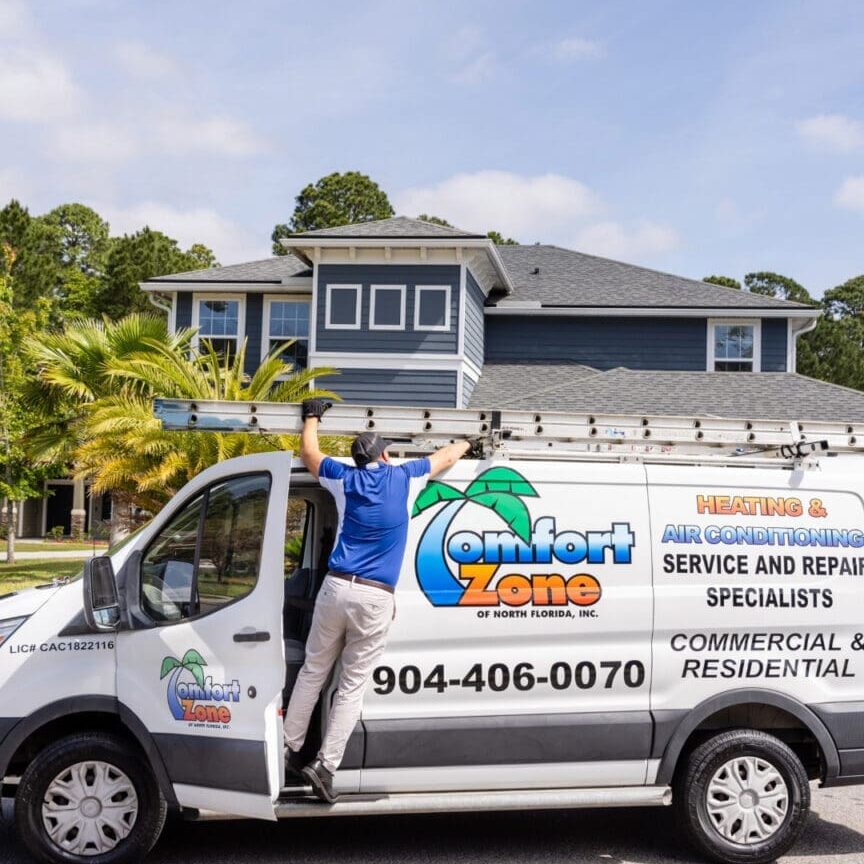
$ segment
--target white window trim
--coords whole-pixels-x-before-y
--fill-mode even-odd
[[[310,306],[309,335],[306,339],[308,346],[308,353],[311,353],[311,342],[313,327],[311,301],[309,294],[278,294],[276,295],[264,295],[263,302],[261,345],[261,352],[260,357],[261,363],[268,356],[271,338],[269,333],[271,309],[272,302],[304,302]]]
[[[716,325],[753,326],[754,330],[753,341],[753,355],[752,372],[761,372],[761,319],[729,318],[708,318],[707,323],[707,362],[706,367],[707,371],[715,371],[714,340],[715,342],[714,331]]]
[[[334,330],[361,330],[361,322],[362,285],[349,283],[329,283],[326,287],[325,329]],[[331,298],[332,290],[338,290],[340,289],[354,289],[356,293],[355,314],[355,324],[333,324],[330,319],[332,307]]]
[[[376,330],[403,331],[406,327],[406,307],[407,285],[385,284],[372,284],[370,287],[370,299],[369,330]],[[400,291],[400,323],[397,325],[375,325],[376,295],[378,290],[396,290]]]
[[[246,300],[245,295],[239,294],[209,293],[192,293],[192,317],[191,326],[196,331],[191,344],[196,353],[199,349],[201,338],[208,339],[234,339],[238,351],[242,341],[246,338],[245,323]],[[200,325],[200,312],[199,308],[200,302],[209,300],[218,301],[238,301],[238,331],[236,335],[213,336],[203,335],[198,332]]]
[[[415,285],[415,292],[414,315],[414,330],[424,332],[449,332],[451,328],[451,285]],[[420,325],[420,296],[422,292],[428,290],[445,291],[445,325]]]

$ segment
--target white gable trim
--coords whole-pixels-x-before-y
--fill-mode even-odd
[[[302,293],[311,292],[313,283],[313,277],[293,277],[280,281],[265,282],[223,281],[205,281],[199,282],[188,280],[145,282],[139,283],[139,288],[145,292],[197,292],[220,293],[224,292],[265,293],[278,292],[282,290]]]

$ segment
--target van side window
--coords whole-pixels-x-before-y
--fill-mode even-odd
[[[157,623],[174,622],[210,613],[249,594],[255,586],[259,571],[270,484],[269,474],[255,474],[234,478],[214,484],[180,511],[151,543],[142,560],[142,609]]]

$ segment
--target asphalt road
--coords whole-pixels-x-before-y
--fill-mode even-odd
[[[147,861],[151,864],[286,864],[415,864],[444,864],[498,864],[512,861],[521,864],[584,864],[680,864],[699,861],[677,842],[671,810],[654,808],[643,810],[545,812],[292,820],[276,824],[248,822],[198,823],[171,822]],[[782,864],[859,864],[864,861],[864,787],[814,791],[812,814],[804,837]],[[0,864],[29,864],[8,822],[0,824]]]

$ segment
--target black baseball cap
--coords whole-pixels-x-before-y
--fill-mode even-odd
[[[371,462],[377,461],[386,450],[391,442],[385,440],[376,432],[368,431],[362,433],[356,437],[352,444],[351,453],[357,467],[363,467]]]

